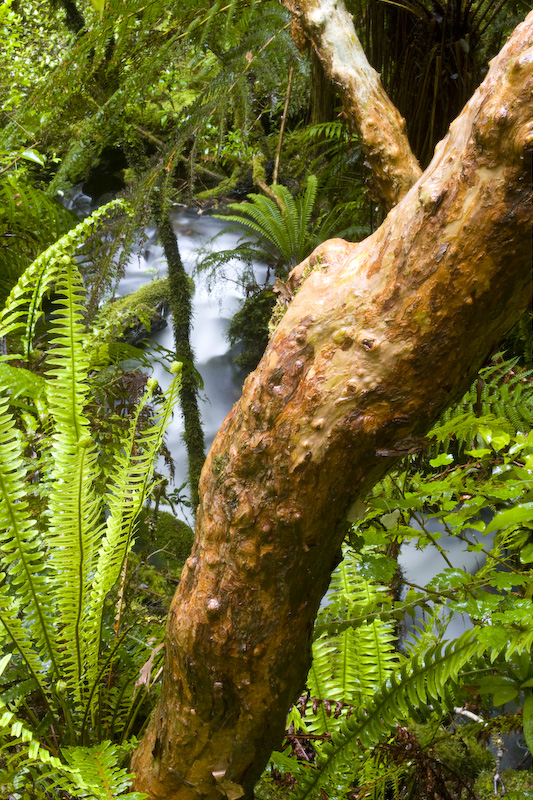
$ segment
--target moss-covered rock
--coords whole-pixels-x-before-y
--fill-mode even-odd
[[[144,553],[154,567],[161,569],[170,568],[173,574],[179,576],[186,560],[190,554],[194,540],[194,532],[188,524],[178,519],[168,512],[160,510],[156,513],[153,509],[143,509],[139,518],[136,549],[137,552]],[[160,551],[156,555],[154,551]]]
[[[449,739],[435,743],[434,752],[441,763],[446,765],[453,775],[459,776],[465,781],[472,779],[483,771],[493,768],[495,760],[493,754],[488,748],[477,741],[474,735],[470,734],[462,735],[460,729]]]
[[[101,311],[98,318],[98,325],[113,330],[114,338],[120,338],[131,344],[137,344],[153,332],[163,329],[167,324],[165,317],[168,312],[168,279],[155,280],[141,287],[136,291],[124,296],[105,306]]]

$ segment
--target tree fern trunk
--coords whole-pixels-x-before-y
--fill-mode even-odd
[[[63,7],[65,14],[65,22],[70,31],[78,37],[85,27],[85,20],[83,15],[78,8],[74,0],[61,0],[61,6]]]

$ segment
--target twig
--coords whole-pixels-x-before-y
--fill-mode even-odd
[[[283,136],[287,117],[293,81],[294,69],[292,65],[289,70],[287,89],[283,113],[281,123],[275,159],[275,163],[273,173],[273,184],[277,184],[279,164],[281,152]]]

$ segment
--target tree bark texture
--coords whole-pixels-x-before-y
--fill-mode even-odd
[[[398,203],[421,175],[421,170],[407,139],[405,121],[387,95],[381,83],[379,75],[369,64],[355,31],[352,20],[345,7],[343,0],[282,0],[312,44],[323,66],[326,75],[336,84],[341,96],[345,116],[358,132],[366,161],[372,172],[371,189],[374,198],[388,210]]]
[[[471,383],[480,365],[518,316],[530,297],[531,159],[533,144],[533,12],[517,29],[492,65],[486,78],[436,150],[432,163],[375,234],[357,245],[337,239],[326,242],[295,270],[294,281],[302,283],[274,334],[257,370],[246,379],[242,397],[221,426],[202,472],[195,545],[168,615],[167,656],[161,699],[133,762],[137,787],[155,800],[231,799],[249,795],[273,747],[280,745],[287,709],[303,687],[309,664],[313,621],[337,559],[351,507],[388,470],[400,453],[413,448],[446,406]]]

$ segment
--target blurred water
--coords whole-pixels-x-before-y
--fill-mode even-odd
[[[232,317],[239,308],[244,294],[239,281],[242,265],[236,260],[225,265],[226,280],[217,282],[208,291],[208,278],[204,273],[196,271],[198,253],[213,237],[218,236],[212,246],[217,250],[233,250],[242,234],[234,231],[220,234],[229,223],[188,209],[182,209],[172,214],[173,225],[177,235],[180,254],[187,273],[194,276],[193,318],[190,338],[195,358],[195,366],[201,375],[204,384],[199,403],[207,450],[223,420],[240,396],[243,376],[233,363],[238,351],[229,345],[226,335]],[[130,258],[116,294],[122,295],[132,292],[153,279],[167,277],[167,266],[162,247],[158,242],[155,228],[147,228],[141,247]],[[180,411],[177,407],[168,431],[166,441],[175,463],[175,483],[177,487],[185,483],[187,476],[186,452],[182,442],[183,424]],[[172,326],[170,317],[168,327],[152,335],[150,339],[170,351],[174,350]],[[162,365],[154,361],[153,375],[164,389],[169,385],[170,377]],[[254,270],[259,284],[266,279],[266,266],[255,263]],[[161,461],[157,469],[165,472]]]

